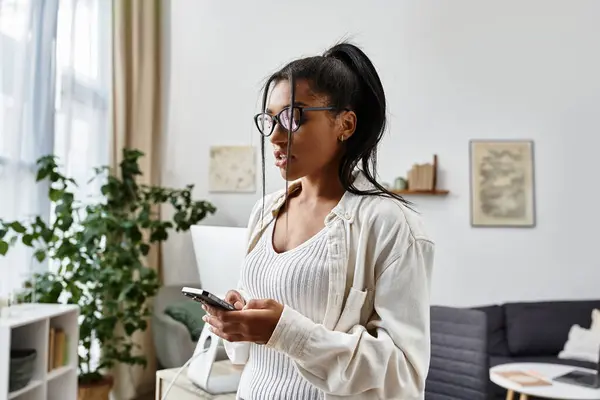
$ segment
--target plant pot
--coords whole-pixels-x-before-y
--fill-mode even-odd
[[[33,375],[37,353],[35,349],[12,349],[10,352],[10,364],[9,371],[10,369],[9,384],[9,393],[20,389],[28,385]]]
[[[87,383],[79,383],[78,388],[78,400],[109,400],[109,396],[112,389],[114,383],[113,378],[109,376],[105,376],[103,379],[97,382]]]

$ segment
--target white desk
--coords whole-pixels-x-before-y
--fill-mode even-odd
[[[183,370],[179,375],[176,381],[171,388],[167,397],[168,400],[196,400],[200,399],[225,400],[235,400],[237,394],[233,393],[216,395],[209,394],[193,384],[187,377],[187,371]],[[157,371],[156,388],[156,400],[161,400],[163,395],[168,387],[170,383],[177,373],[180,368],[174,368]]]
[[[563,374],[575,369],[593,372],[595,371],[591,370],[564,365],[541,363],[509,363],[496,366],[490,369],[490,379],[496,384],[508,390],[507,399],[512,399],[515,393],[520,393],[520,400],[527,400],[529,395],[547,399],[574,400],[600,400],[600,389],[593,389],[552,381],[552,378]],[[494,373],[504,371],[534,371],[551,382],[551,386],[545,386],[529,387],[523,386]]]

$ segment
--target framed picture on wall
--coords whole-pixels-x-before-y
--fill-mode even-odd
[[[477,227],[534,227],[536,223],[535,206],[534,165],[534,145],[532,140],[471,140],[470,145],[471,208],[471,225]]]
[[[235,146],[223,145],[221,146],[211,146],[209,156],[209,173],[208,186],[209,192],[238,193],[252,193],[256,191],[256,165],[255,150],[253,146]]]

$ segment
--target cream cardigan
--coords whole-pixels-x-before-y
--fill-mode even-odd
[[[328,228],[329,266],[330,281],[326,314],[321,324],[317,324],[286,305],[272,336],[266,345],[286,354],[293,360],[301,375],[324,392],[326,399],[391,399],[414,400],[423,399],[430,357],[430,286],[434,255],[434,243],[426,233],[419,216],[395,200],[377,196],[358,196],[347,192],[324,221]],[[268,224],[276,215],[284,200],[284,190],[266,196],[262,213],[262,201],[257,202],[250,216],[248,248],[249,253]],[[225,349],[233,364],[244,364],[248,358],[249,344],[244,342],[230,343],[225,341]],[[358,189],[372,188],[362,173],[357,173],[354,184]],[[299,182],[290,185],[290,191],[295,190]],[[239,291],[246,297],[244,290],[240,286]]]

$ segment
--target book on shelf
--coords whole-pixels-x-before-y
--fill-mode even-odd
[[[48,349],[48,372],[69,364],[69,338],[63,329],[55,327],[50,327]]]
[[[424,164],[414,164],[410,171],[408,173],[408,186],[409,190],[414,191],[431,191],[435,189],[435,174],[436,174],[434,165],[430,163],[426,163]]]

